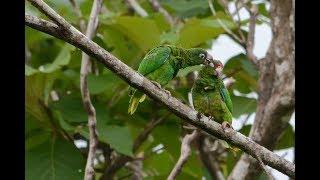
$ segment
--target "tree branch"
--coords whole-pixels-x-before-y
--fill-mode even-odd
[[[85,32],[86,27],[85,20],[84,21],[83,16],[80,8],[76,2],[75,0],[69,0],[71,4],[76,15],[78,16],[79,20],[79,25],[81,32]]]
[[[220,25],[225,31],[226,33],[234,39],[241,44],[245,43],[243,41],[227,27],[220,19],[221,18],[216,17],[217,20]],[[216,16],[216,11],[215,11],[212,1],[214,0],[208,0],[208,3],[211,11],[214,16]]]
[[[220,180],[225,180],[224,176],[221,170],[218,162],[216,157],[210,153],[208,149],[205,149],[209,146],[206,146],[205,141],[205,140],[207,137],[208,136],[204,134],[199,137],[199,151],[200,157],[203,163],[212,177],[215,179]]]
[[[258,62],[257,58],[254,54],[253,51],[255,38],[254,37],[255,35],[256,21],[258,14],[258,9],[257,5],[253,4],[251,9],[246,9],[248,10],[250,15],[249,24],[249,29],[247,39],[246,49],[248,58],[257,68],[258,66]]]
[[[174,19],[161,5],[158,1],[159,0],[149,0],[150,3],[153,9],[157,12],[159,12],[164,15],[164,16],[167,21],[172,27],[175,23],[175,20]]]
[[[98,138],[96,126],[96,112],[90,98],[90,94],[87,83],[87,77],[89,72],[91,68],[90,58],[87,54],[83,52],[82,54],[82,58],[80,74],[80,89],[84,106],[85,109],[88,115],[89,138],[89,149],[86,166],[85,171],[85,180],[94,180],[94,163],[95,155],[98,143]],[[92,39],[96,30],[98,23],[98,15],[101,9],[102,4],[102,0],[94,0],[92,7],[88,24],[86,31],[86,35],[88,39]]]
[[[282,1],[272,0],[271,3],[270,13],[273,37],[266,56],[260,63],[259,82],[259,92],[258,105],[254,122],[250,131],[249,138],[271,150],[275,147],[282,133],[287,127],[295,106],[295,66],[294,55],[295,57],[294,46],[295,42],[294,35],[294,26],[292,22],[294,19],[293,2],[290,0],[286,0]],[[239,179],[254,179],[262,172],[257,161],[247,155],[242,155],[239,161],[238,161],[228,179],[236,180]]]
[[[125,0],[125,1],[129,6],[131,8],[140,16],[143,17],[147,17],[148,15],[148,13],[135,1],[137,0]]]
[[[182,141],[181,148],[181,152],[180,156],[178,160],[168,177],[167,180],[172,180],[176,179],[176,177],[180,172],[183,166],[186,162],[188,158],[191,154],[191,148],[190,146],[192,141],[199,135],[199,131],[198,130],[194,130],[191,134],[186,134],[183,139]]]
[[[130,85],[143,92],[156,101],[163,104],[172,112],[183,120],[218,138],[222,139],[238,147],[249,154],[253,156],[258,152],[262,154],[261,158],[264,163],[292,177],[295,177],[295,165],[256,143],[242,134],[232,130],[228,133],[224,132],[220,124],[211,120],[205,116],[199,116],[200,114],[186,105],[182,103],[177,99],[167,94],[163,89],[156,86],[149,80],[132,69],[95,43],[89,39],[69,24],[68,29],[55,28],[58,26],[35,17],[28,15],[25,16],[26,25],[32,28],[45,32],[65,41],[79,48],[91,56],[95,58],[105,66]],[[62,18],[64,23],[65,20],[55,13],[57,17],[53,17],[60,20]],[[41,4],[45,3],[42,1],[35,1]],[[36,7],[41,8],[41,6],[37,6]],[[50,11],[54,11],[51,8]]]

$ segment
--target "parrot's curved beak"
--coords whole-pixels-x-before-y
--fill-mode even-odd
[[[214,60],[212,56],[208,53],[206,55],[205,63],[203,64],[208,65],[210,65],[208,66],[214,67]]]
[[[213,60],[213,67],[215,70],[218,76],[221,76],[222,75],[223,67],[224,67],[222,63],[220,62],[222,61],[217,60]]]

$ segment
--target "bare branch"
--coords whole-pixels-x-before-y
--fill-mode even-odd
[[[221,180],[225,180],[224,176],[220,168],[219,163],[215,157],[208,149],[206,149],[207,147],[205,143],[205,140],[208,136],[204,134],[199,137],[199,151],[200,157],[203,163],[212,177],[214,177],[214,179]]]
[[[129,6],[131,8],[140,16],[143,17],[147,17],[148,15],[148,13],[139,5],[140,4],[135,1],[137,0],[125,0],[125,1]]]
[[[212,121],[207,116],[199,116],[199,113],[188,106],[182,103],[177,99],[167,94],[163,89],[158,87],[146,78],[133,70],[111,54],[89,39],[80,32],[70,25],[70,29],[64,30],[68,32],[62,33],[61,29],[56,30],[52,24],[40,19],[33,17],[26,15],[25,20],[27,25],[32,28],[46,32],[79,48],[97,60],[125,81],[131,86],[143,92],[156,101],[163,104],[172,112],[183,120],[218,138],[222,139],[233,145],[238,147],[249,154],[253,156],[258,152],[263,155],[261,158],[265,164],[278,170],[292,177],[295,177],[295,165],[256,143],[242,134],[232,130],[227,133],[224,131],[219,123]],[[40,1],[41,4],[45,2]],[[63,18],[58,15],[60,19]]]
[[[84,21],[83,16],[81,10],[79,6],[76,2],[75,0],[69,0],[71,4],[76,15],[78,16],[79,20],[79,25],[81,32],[85,32],[86,27],[85,20]]]
[[[245,43],[235,34],[219,19],[221,18],[216,17],[217,20],[220,25],[225,31],[225,32],[238,42],[241,44]],[[214,0],[208,0],[208,3],[211,11],[214,16],[216,16],[216,11],[215,11],[212,1]]]
[[[259,62],[259,92],[258,105],[254,122],[250,132],[249,137],[256,142],[271,150],[274,149],[281,135],[289,124],[289,121],[295,107],[295,61],[294,57],[295,55],[294,46],[295,42],[294,33],[294,26],[291,20],[294,20],[294,9],[292,0],[285,0],[283,1],[271,0],[270,15],[271,20],[273,37],[265,58]],[[229,177],[233,180],[242,179],[253,179],[261,174],[261,168],[259,168],[259,163],[254,159],[244,154],[237,163]]]
[[[89,138],[89,149],[86,166],[85,171],[85,180],[94,180],[94,163],[95,155],[98,143],[98,138],[96,126],[96,112],[90,98],[90,93],[87,84],[87,77],[90,70],[90,60],[87,54],[83,52],[82,54],[82,58],[80,74],[80,89],[84,106],[85,109],[88,115]],[[94,0],[92,7],[88,24],[86,32],[87,39],[92,39],[97,27],[98,21],[98,15],[101,9],[102,4],[102,0]]]
[[[161,5],[158,1],[159,0],[149,0],[150,3],[153,9],[157,12],[158,12],[162,13],[167,21],[172,27],[175,23],[175,20],[174,19]]]
[[[176,177],[180,172],[183,166],[186,162],[191,153],[191,146],[190,148],[191,143],[199,134],[198,130],[194,130],[191,134],[186,134],[183,139],[182,141],[181,148],[181,152],[180,156],[178,160],[168,177],[167,180],[174,180]]]
[[[258,66],[258,61],[256,56],[254,55],[253,50],[254,46],[254,42],[255,38],[254,37],[255,35],[256,21],[258,14],[258,9],[257,5],[253,4],[251,9],[248,9],[248,10],[250,14],[249,26],[249,30],[247,39],[247,43],[246,48],[248,58],[257,68]]]

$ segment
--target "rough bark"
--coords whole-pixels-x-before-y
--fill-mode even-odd
[[[91,101],[90,94],[87,82],[87,77],[90,71],[91,67],[90,57],[85,53],[83,51],[82,56],[80,75],[80,89],[82,97],[83,104],[86,111],[88,115],[89,140],[89,150],[86,164],[85,173],[85,180],[93,180],[95,176],[94,167],[94,161],[97,147],[98,143],[98,137],[96,125],[96,111]],[[88,24],[86,31],[86,35],[88,39],[92,39],[96,30],[98,23],[98,15],[101,9],[102,4],[103,0],[94,0],[92,7]],[[79,24],[81,28],[84,28],[84,25]]]
[[[212,121],[207,117],[199,114],[199,113],[188,106],[182,103],[177,99],[169,95],[162,89],[158,87],[146,78],[130,68],[111,54],[92,41],[72,26],[42,1],[36,0],[29,0],[40,10],[58,25],[49,22],[29,15],[25,16],[26,25],[32,28],[43,31],[67,42],[77,47],[100,62],[123,80],[132,86],[143,92],[156,101],[163,104],[172,112],[183,120],[216,137],[224,140],[238,147],[247,153],[253,156],[259,155],[264,163],[294,178],[295,169],[295,165],[292,163],[284,159],[236,131],[230,130],[229,132],[225,132],[219,123]]]
[[[259,144],[271,150],[273,150],[281,135],[287,126],[295,106],[295,58],[294,46],[295,42],[294,35],[294,3],[290,0],[276,1],[278,0],[271,0],[271,6],[270,13],[273,37],[265,59],[259,63],[260,69],[258,105],[255,120],[249,135],[250,138]],[[262,172],[256,160],[249,156],[244,154],[237,163],[228,179],[234,180],[239,179],[254,179]]]

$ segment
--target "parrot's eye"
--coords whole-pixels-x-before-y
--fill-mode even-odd
[[[200,58],[204,59],[205,58],[205,54],[201,53],[199,55]]]

